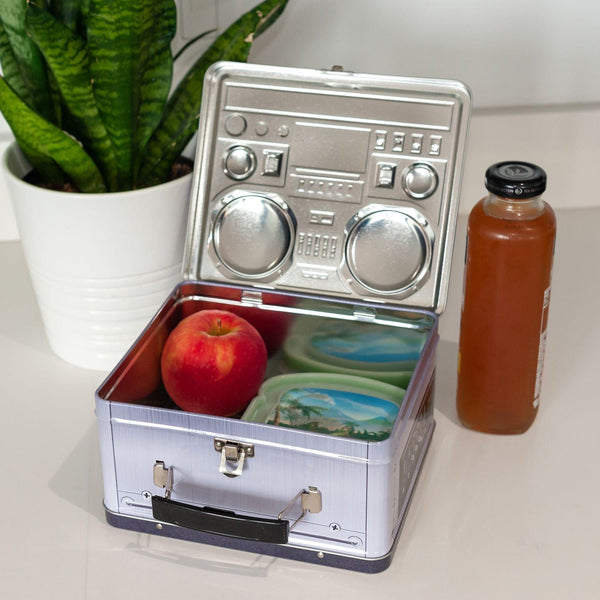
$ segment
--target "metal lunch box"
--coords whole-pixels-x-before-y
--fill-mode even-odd
[[[107,522],[123,528],[367,572],[381,571],[389,565],[433,431],[433,395],[438,316],[445,307],[470,106],[470,91],[460,82],[360,74],[345,71],[287,68],[222,62],[211,66],[205,80],[182,279],[128,352],[96,391],[97,410]],[[387,349],[386,358],[376,362],[377,372],[386,372],[367,389],[387,389],[394,383],[406,389],[385,439],[364,439],[247,420],[183,412],[172,403],[161,382],[160,355],[168,333],[186,316],[202,308],[225,308],[246,317],[262,333],[271,356],[265,383],[299,369],[305,382],[314,366],[315,380],[369,375],[369,369],[353,368],[353,356],[334,356],[331,370],[315,349],[307,360],[286,361],[283,350],[292,333],[318,331],[322,323],[335,323],[337,329],[358,328],[371,340],[381,330],[387,338],[422,335],[418,356]],[[401,367],[403,376],[397,381],[392,374]]]

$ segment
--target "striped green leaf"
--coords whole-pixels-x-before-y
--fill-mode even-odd
[[[25,82],[21,76],[18,63],[1,20],[0,23],[0,62],[2,69],[3,75],[7,82],[18,95],[22,97],[26,97],[29,91]]]
[[[18,90],[20,95],[29,105],[47,118],[53,120],[56,114],[52,96],[49,86],[44,61],[37,47],[27,35],[25,27],[25,19],[28,3],[24,0],[0,0],[0,21],[2,21],[7,40],[12,50],[13,62],[6,77],[8,82],[14,90]],[[5,67],[6,54],[1,55],[3,71]]]
[[[108,133],[101,119],[95,99],[90,73],[89,59],[84,42],[72,31],[57,21],[50,13],[31,4],[27,13],[26,21],[29,34],[41,51],[51,70],[74,129],[74,133],[94,159],[103,175],[109,190],[118,190],[117,162]]]
[[[55,165],[66,175],[81,192],[99,193],[107,191],[101,174],[94,162],[77,141],[34,111],[18,97],[2,77],[0,77],[0,110],[6,119],[21,147],[35,167],[46,177],[50,177],[57,172]],[[32,152],[27,152],[28,147]]]
[[[76,31],[78,27],[80,19],[80,4],[79,0],[51,0],[49,4],[49,9],[52,15],[61,23],[73,31]]]
[[[168,102],[164,118],[147,145],[140,172],[139,187],[159,184],[167,179],[171,168],[197,129],[201,100],[204,75],[210,65],[220,60],[227,60],[243,62],[247,60],[253,40],[275,22],[283,11],[288,0],[265,0],[250,11],[243,15],[218,37],[193,66],[177,87]]]
[[[170,46],[176,27],[176,12],[173,0],[91,0],[88,18],[88,45],[91,61],[91,71],[97,103],[117,157],[121,187],[128,188],[135,186],[135,173],[139,160],[139,154],[162,117],[172,79],[172,61]]]
[[[14,136],[20,148],[25,155],[37,174],[41,176],[41,180],[49,185],[58,189],[68,181],[64,173],[53,159],[40,152],[37,146],[37,140],[35,139]]]
[[[20,76],[19,69],[15,56],[1,21],[0,22],[0,60],[6,84],[10,85],[13,92],[20,97],[27,97],[28,90],[24,82]],[[52,160],[45,157],[37,151],[34,145],[35,142],[31,143],[28,138],[23,139],[19,138],[17,141],[22,150],[28,158],[30,162],[38,172],[45,180],[60,183],[64,182],[64,175]]]

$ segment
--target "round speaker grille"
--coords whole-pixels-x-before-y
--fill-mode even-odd
[[[240,197],[226,204],[220,211],[215,219],[213,241],[216,254],[225,267],[237,274],[249,277],[256,277],[268,274],[281,266],[289,254],[293,237],[292,223],[285,209],[277,203],[265,196],[249,194]]]
[[[411,216],[396,210],[383,209],[370,213],[358,221],[349,233],[346,246],[346,260],[353,277],[366,288],[380,293],[394,293],[408,288],[419,280],[428,261],[429,251],[428,239],[421,225]]]

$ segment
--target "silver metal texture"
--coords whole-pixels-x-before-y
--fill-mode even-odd
[[[157,460],[153,467],[153,482],[155,486],[165,489],[165,498],[169,499],[171,497],[173,485],[173,471],[172,467],[165,467],[164,461]],[[150,499],[142,492],[142,496],[147,500]]]
[[[418,211],[393,207],[372,205],[368,210],[358,213],[349,226],[345,253],[348,267],[355,280],[370,292],[399,295],[408,289],[416,289],[427,275],[434,242],[434,234],[429,224]]]
[[[212,507],[245,516],[275,518],[299,490],[308,490],[307,481],[317,487],[324,499],[320,512],[307,512],[290,534],[288,546],[370,561],[380,560],[389,555],[401,527],[434,428],[432,386],[438,337],[435,315],[417,309],[411,314],[404,309],[359,303],[344,304],[329,298],[314,299],[291,306],[268,306],[258,303],[258,291],[244,290],[246,301],[220,300],[224,309],[230,306],[251,307],[259,312],[333,318],[430,331],[389,439],[379,442],[353,439],[221,417],[191,413],[161,406],[119,401],[132,365],[144,347],[168,325],[174,326],[187,303],[203,298],[200,294],[206,283],[183,281],[173,292],[141,337],[97,391],[96,406],[104,485],[104,500],[108,513],[134,519],[152,520],[152,506],[144,492],[171,489],[173,501],[203,507]],[[245,455],[242,476],[228,477],[218,471],[227,442],[233,442],[229,457],[236,459],[238,444],[252,445],[256,457],[249,461]],[[156,468],[157,481],[142,464],[155,464],[156,455],[163,461]],[[176,486],[165,471],[170,469],[177,479]],[[239,461],[227,465],[233,472],[239,465]],[[124,495],[131,499],[127,505],[120,502]]]
[[[287,512],[289,512],[296,503],[298,499],[301,499],[301,513],[289,527],[290,531],[294,529],[299,522],[305,517],[307,513],[320,513],[322,509],[322,493],[314,486],[309,486],[307,491],[304,489],[297,493],[284,509],[278,514],[278,519],[282,519]]]
[[[358,299],[442,312],[445,306],[470,108],[470,91],[458,81],[381,76],[333,70],[300,69],[223,62],[211,66],[205,79],[191,203],[191,214],[184,260],[184,278],[303,293],[318,293],[343,299]],[[389,215],[391,229],[401,233],[402,241],[389,245],[390,237],[378,243],[372,234],[375,221]],[[373,217],[373,206],[387,205],[389,211]],[[408,209],[420,214],[414,222],[401,216]],[[370,274],[375,264],[379,271],[389,264],[389,273]],[[230,208],[223,207],[233,194],[239,199]],[[362,225],[355,223],[361,213],[368,220]],[[419,232],[419,222],[427,222],[426,232]]]
[[[233,180],[244,180],[251,176],[256,167],[256,157],[253,151],[249,147],[236,145],[228,149],[223,159],[223,168],[226,175]]]
[[[246,457],[250,458],[254,456],[254,444],[226,440],[219,438],[214,438],[214,449],[221,454],[219,466],[219,472],[229,477],[237,477],[242,474]],[[228,464],[236,465],[232,471],[229,467]]]
[[[217,265],[233,276],[249,278],[264,278],[281,268],[291,253],[294,225],[283,202],[259,193],[240,191],[228,195],[220,202],[220,209],[214,218],[211,248],[218,260]]]
[[[406,168],[402,176],[402,186],[407,195],[412,198],[418,200],[426,198],[432,195],[437,187],[438,183],[438,179],[436,171],[430,165],[421,163],[416,163]]]

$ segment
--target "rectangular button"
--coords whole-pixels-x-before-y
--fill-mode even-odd
[[[273,176],[278,177],[280,173],[282,157],[283,153],[279,151],[268,150],[264,150],[263,154],[264,156],[262,175],[269,176]]]
[[[333,225],[334,221],[335,213],[327,211],[311,210],[310,213],[310,223],[313,224],[327,225],[329,226]]]
[[[441,151],[441,146],[442,140],[441,136],[433,136],[433,134],[430,138],[430,143],[429,154],[433,156],[439,156]]]
[[[321,280],[327,280],[330,274],[326,271],[312,270],[302,270],[302,278]]]
[[[386,188],[394,188],[395,171],[396,167],[394,164],[382,163],[378,163],[377,168],[377,177],[376,186]]]
[[[422,146],[423,136],[422,134],[413,134],[411,137],[411,153],[416,154],[420,154],[422,150]]]
[[[374,149],[377,150],[384,150],[385,148],[387,133],[386,131],[376,131],[376,137]]]
[[[397,152],[401,153],[404,149],[404,145],[405,135],[404,133],[394,133],[394,141],[393,152]]]

